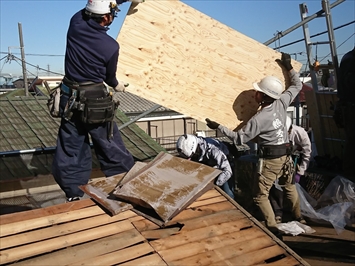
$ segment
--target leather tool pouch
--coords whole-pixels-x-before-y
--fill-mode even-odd
[[[51,116],[56,118],[61,117],[60,108],[60,103],[61,89],[60,85],[51,90],[49,95],[50,97],[47,102],[47,106],[50,114]]]
[[[85,101],[81,102],[81,103],[85,104],[84,108],[81,114],[81,118],[82,122],[90,124],[109,122],[113,120],[116,108],[114,102],[112,101],[112,97],[108,97],[95,99],[86,98]]]

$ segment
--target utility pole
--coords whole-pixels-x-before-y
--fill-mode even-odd
[[[21,53],[22,65],[23,76],[24,80],[25,92],[25,96],[28,96],[28,83],[27,79],[25,58],[24,47],[23,39],[22,34],[22,27],[21,23],[18,23],[19,34],[20,44]]]

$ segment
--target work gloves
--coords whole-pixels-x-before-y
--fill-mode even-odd
[[[218,122],[212,121],[208,118],[205,119],[205,120],[207,124],[207,126],[211,129],[217,129],[220,124],[216,123]]]
[[[117,5],[120,5],[124,3],[125,2],[140,3],[142,3],[146,0],[116,0]]]
[[[291,64],[291,57],[290,55],[286,53],[282,53],[281,60],[279,59],[275,60],[279,63],[285,67],[287,71],[289,71],[294,68],[293,67]]]
[[[301,175],[297,173],[294,175],[294,179],[295,183],[299,183],[300,181]]]
[[[129,84],[122,81],[118,83],[118,85],[113,89],[117,92],[125,92],[125,88],[129,86]]]
[[[119,96],[120,98],[120,93],[118,92],[113,92],[112,95],[112,100],[114,103],[115,104],[115,108],[116,108],[120,105]]]

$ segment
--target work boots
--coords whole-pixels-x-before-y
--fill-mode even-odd
[[[303,217],[301,216],[302,217],[295,218],[295,222],[296,221],[302,224],[307,224],[307,223]]]
[[[71,202],[80,200],[80,197],[69,197],[71,198],[67,198],[66,202]]]

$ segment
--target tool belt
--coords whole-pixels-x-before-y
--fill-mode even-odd
[[[276,145],[265,145],[261,146],[258,150],[258,154],[259,158],[270,159],[274,159],[287,155],[291,155],[292,153],[292,144],[290,143],[284,143],[286,144]]]
[[[62,88],[63,93],[70,95],[74,94],[73,93],[73,90],[77,90],[80,88],[84,89],[85,88],[90,88],[90,90],[99,89],[106,89],[106,86],[102,83],[95,83],[90,81],[84,82],[77,82],[69,80],[67,77],[64,77],[62,81],[62,83],[66,85],[66,87]]]
[[[115,103],[113,102],[112,97],[108,92],[106,86],[102,83],[85,82],[79,83],[71,81],[65,77],[64,77],[62,86],[61,87],[62,92],[66,94],[71,96],[68,101],[68,102],[64,117],[70,119],[74,112],[79,114],[80,119],[83,123],[92,124],[102,123],[106,122],[110,122],[113,120],[117,107]]]

